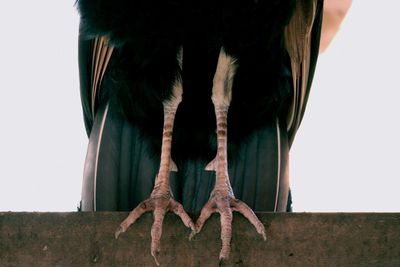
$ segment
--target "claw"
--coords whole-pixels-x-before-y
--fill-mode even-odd
[[[232,236],[232,211],[229,206],[225,205],[227,206],[222,207],[221,212],[220,210],[221,231],[221,235],[222,247],[219,256],[220,260],[229,258],[230,250],[230,244]]]
[[[144,213],[153,209],[153,205],[151,201],[151,199],[147,199],[139,204],[128,216],[120,225],[117,229],[114,235],[116,239],[118,238],[120,234],[125,232],[129,227],[132,224]]]
[[[119,226],[115,232],[114,237],[115,235],[115,239],[118,239],[119,235],[124,232],[126,231],[120,226]]]
[[[221,236],[222,246],[219,257],[221,263],[229,258],[230,250],[230,245],[232,234],[232,211],[240,212],[243,216],[249,220],[251,224],[255,227],[257,232],[266,240],[265,230],[264,226],[251,209],[248,205],[232,196],[222,197],[220,193],[217,192],[216,194],[212,194],[210,199],[203,208],[199,217],[196,223],[196,230],[190,234],[189,239],[192,239],[202,228],[206,220],[210,217],[212,213],[216,212],[220,212],[221,232]]]
[[[179,203],[173,199],[170,200],[170,205],[171,209],[174,213],[180,217],[185,226],[189,228],[193,231],[195,230],[195,226],[192,220],[186,212],[183,207],[182,204]]]
[[[197,223],[196,225],[192,225],[194,226],[189,236],[189,241],[191,241],[195,235],[197,235],[200,231],[201,230],[197,227]]]
[[[156,253],[152,251],[151,250],[151,254],[154,259],[155,262],[157,266],[160,266],[160,264],[157,258],[157,255],[155,255],[160,253],[158,252],[156,252]]]
[[[158,207],[156,207],[153,213],[154,215],[154,222],[151,229],[151,235],[152,239],[151,244],[151,254],[154,258],[157,264],[157,258],[155,257],[159,254],[160,250],[160,243],[162,232],[163,222],[165,215],[166,212],[168,208]]]
[[[157,266],[159,266],[158,257],[160,250],[160,243],[162,232],[163,222],[165,215],[168,211],[172,211],[180,217],[185,226],[190,228],[192,232],[196,230],[195,226],[191,219],[184,209],[182,205],[173,199],[171,194],[168,190],[167,192],[154,192],[150,198],[144,201],[138,205],[120,225],[117,229],[115,233],[115,238],[117,239],[121,233],[125,232],[129,227],[132,224],[144,213],[148,211],[153,210],[154,220],[151,230],[151,235],[152,239],[151,244],[151,254],[153,257]]]
[[[189,236],[189,240],[190,242],[197,233],[196,230],[192,230]]]
[[[247,204],[239,200],[237,200],[233,202],[233,210],[238,212],[242,214],[243,216],[249,220],[251,224],[255,227],[257,232],[263,237],[264,241],[267,239],[264,226],[251,209]]]

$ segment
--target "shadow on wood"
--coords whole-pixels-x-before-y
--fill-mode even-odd
[[[374,213],[355,213],[351,214],[333,213],[320,214],[308,213],[277,214],[267,213],[258,213],[259,217],[266,226],[267,234],[266,242],[257,234],[253,226],[240,215],[235,214],[233,226],[232,250],[229,262],[225,266],[379,266],[400,266],[400,214]],[[152,222],[152,215],[148,214],[139,219],[130,229],[116,240],[114,236],[114,231],[122,220],[128,215],[124,212],[72,213],[0,213],[0,266],[152,266],[156,266],[150,254],[150,230]],[[189,231],[173,214],[168,214],[165,220],[159,259],[162,266],[218,266],[218,258],[220,246],[220,228],[218,215],[214,215],[206,224],[202,231],[192,241],[188,241]]]

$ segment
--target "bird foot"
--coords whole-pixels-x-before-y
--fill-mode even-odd
[[[230,243],[232,235],[232,211],[236,211],[239,212],[253,224],[259,234],[266,240],[265,230],[264,226],[249,206],[240,200],[236,199],[231,191],[227,189],[222,189],[220,190],[214,189],[210,197],[209,201],[205,204],[195,225],[195,230],[190,235],[190,240],[195,235],[200,232],[206,220],[210,217],[213,212],[220,212],[222,246],[219,257],[221,262],[229,258],[230,250]]]
[[[165,214],[169,211],[173,212],[180,217],[185,226],[190,228],[193,232],[195,229],[194,225],[191,219],[184,209],[182,205],[175,200],[173,198],[170,190],[162,189],[155,187],[150,197],[139,204],[120,225],[117,229],[115,233],[115,238],[118,238],[120,234],[126,231],[132,223],[133,224],[143,213],[153,210],[154,222],[151,229],[151,235],[152,239],[151,244],[151,254],[154,258],[157,265],[159,266],[159,261],[158,263],[157,257],[160,251],[160,242],[162,231],[162,226]]]

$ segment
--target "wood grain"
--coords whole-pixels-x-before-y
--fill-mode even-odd
[[[232,251],[230,259],[224,266],[386,266],[400,266],[400,213],[394,213],[327,213],[323,214],[307,213],[257,213],[259,217],[266,227],[267,241],[263,241],[250,224],[241,215],[235,214],[233,225]],[[114,231],[122,220],[128,215],[124,212],[70,213],[10,213],[0,213],[0,266],[151,266],[155,266],[154,261],[150,254],[150,230],[152,222],[152,214],[146,214],[118,239],[114,239]],[[202,231],[192,241],[188,240],[189,232],[174,214],[168,214],[165,219],[159,260],[162,266],[218,266],[218,256],[221,244],[220,237],[219,215],[215,215],[206,223]]]

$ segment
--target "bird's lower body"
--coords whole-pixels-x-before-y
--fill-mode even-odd
[[[235,197],[231,184],[228,171],[227,134],[227,118],[232,92],[232,85],[236,67],[234,59],[221,48],[213,81],[212,100],[215,109],[216,123],[217,151],[215,159],[207,165],[206,170],[216,172],[215,184],[208,201],[202,209],[196,224],[194,224],[182,205],[174,199],[170,183],[170,171],[176,171],[176,166],[171,157],[171,153],[174,121],[175,115],[182,98],[182,80],[179,76],[174,83],[171,97],[163,102],[164,110],[164,122],[159,170],[156,176],[154,187],[149,198],[138,204],[121,224],[114,235],[117,237],[124,232],[145,212],[153,211],[154,219],[151,234],[152,238],[151,253],[158,265],[157,256],[159,251],[163,220],[166,213],[171,210],[180,217],[185,225],[192,229],[191,237],[200,231],[205,221],[215,212],[220,213],[221,221],[221,232],[222,248],[220,254],[220,260],[228,259],[229,255],[232,232],[232,211],[238,211],[254,225],[259,234],[266,238],[264,227],[252,210],[248,205]],[[277,123],[277,136],[279,133],[279,128]],[[183,59],[178,59],[181,63]]]
[[[189,161],[178,164],[179,172],[169,172],[171,195],[160,196],[161,205],[181,214],[179,202],[189,214],[197,216],[202,210],[203,214],[197,221],[197,232],[201,227],[207,216],[215,211],[216,201],[221,202],[230,207],[237,203],[235,199],[240,199],[251,208],[256,211],[286,211],[289,190],[288,171],[288,146],[285,130],[280,124],[278,119],[252,134],[248,141],[241,146],[238,153],[242,157],[230,159],[227,169],[228,176],[232,185],[231,191],[225,191],[225,196],[215,187],[218,177],[217,173],[204,170],[207,165],[204,161]],[[153,190],[154,180],[150,178],[155,176],[159,173],[160,159],[146,153],[149,145],[136,127],[132,127],[116,110],[112,102],[98,113],[104,116],[98,116],[91,136],[86,163],[82,199],[82,211],[94,210],[99,211],[126,211],[139,206],[145,211],[149,211],[155,207],[146,200]],[[190,220],[183,217],[184,223],[190,227]],[[226,256],[228,252],[223,252],[222,257]],[[102,129],[101,124],[108,126]],[[229,243],[227,238],[224,243]],[[112,139],[112,143],[107,142]]]

